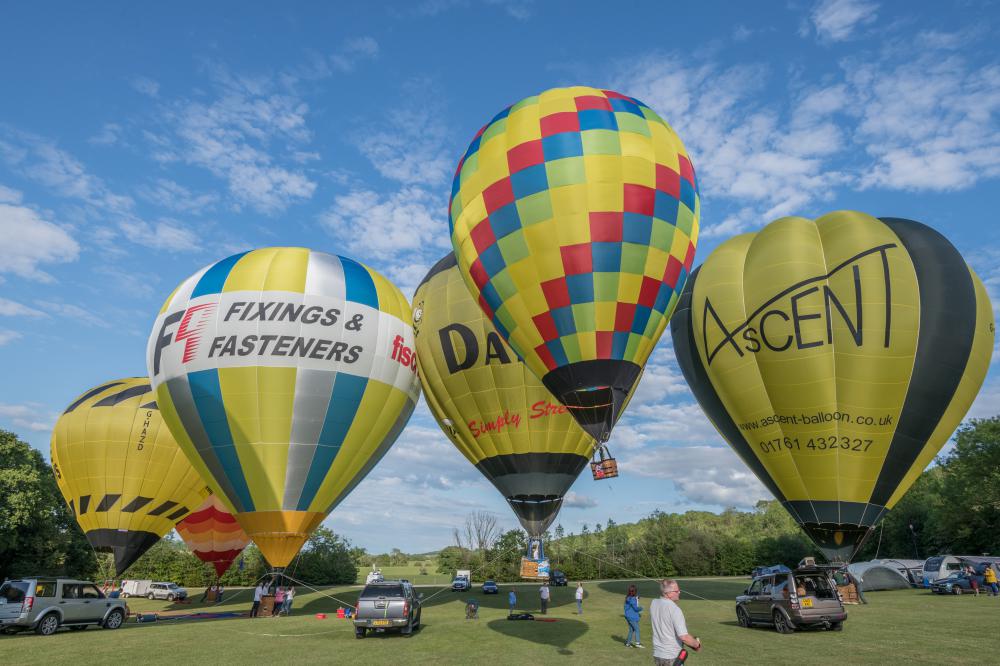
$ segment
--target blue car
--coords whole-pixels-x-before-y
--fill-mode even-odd
[[[983,575],[975,575],[971,577],[963,572],[956,572],[945,578],[936,580],[931,583],[930,588],[933,593],[940,594],[953,594],[957,595],[973,592],[971,582],[971,578],[975,578],[978,584],[980,591],[983,591],[985,586]]]
[[[499,588],[495,581],[488,580],[482,584],[482,590],[483,594],[499,594]]]

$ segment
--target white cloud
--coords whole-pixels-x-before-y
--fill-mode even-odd
[[[16,316],[39,317],[46,317],[45,313],[17,302],[1,297],[0,298],[0,316]]]
[[[44,432],[51,431],[58,416],[43,405],[36,403],[31,402],[19,404],[10,404],[0,403],[0,417],[8,420],[16,427],[36,431]],[[2,345],[2,332],[0,332],[0,345]]]
[[[388,116],[386,129],[363,132],[357,142],[359,149],[377,171],[385,178],[407,184],[440,185],[448,182],[455,165],[454,156],[448,154],[445,149],[447,130],[441,119],[440,112],[432,105],[396,110]],[[406,86],[410,89],[422,87],[418,82]]]
[[[813,7],[810,17],[812,26],[820,40],[834,42],[849,40],[859,27],[873,23],[877,18],[878,4],[864,0],[823,0]]]
[[[97,145],[112,145],[121,142],[123,130],[122,126],[116,123],[109,122],[103,125],[99,133],[89,138],[87,142]]]
[[[23,196],[21,192],[5,186],[0,185],[0,203],[19,204],[22,202]]]
[[[0,329],[0,346],[3,346],[11,342],[16,339],[22,337],[20,333],[7,329]]]
[[[44,282],[53,282],[53,277],[38,267],[43,264],[64,263],[76,260],[79,253],[79,245],[66,230],[42,218],[37,212],[30,208],[0,203],[0,238],[4,239],[4,260],[0,264],[0,273],[12,273],[28,279]]]
[[[195,251],[201,250],[204,246],[202,237],[173,220],[161,220],[151,224],[137,219],[120,222],[119,227],[127,238],[133,242],[150,248],[172,252]]]
[[[164,178],[159,178],[149,184],[142,185],[138,189],[138,195],[149,202],[167,209],[185,213],[200,214],[213,209],[218,201],[218,195],[212,192],[196,193],[172,180]]]
[[[217,67],[214,71],[218,95],[213,101],[183,100],[171,105],[166,112],[166,121],[170,131],[168,135],[147,133],[155,148],[154,158],[166,163],[180,161],[203,168],[227,182],[230,194],[238,205],[248,205],[263,213],[277,213],[291,205],[311,198],[317,185],[298,165],[295,157],[312,136],[306,125],[308,106],[289,88],[270,79],[234,76]],[[286,166],[279,163],[283,158],[294,164]]]
[[[415,252],[429,252],[440,258],[451,246],[442,205],[438,196],[421,187],[406,187],[385,195],[369,190],[357,190],[335,197],[334,205],[320,216],[320,222],[340,244],[359,258],[375,256],[384,257],[409,257]]]
[[[111,324],[107,319],[90,310],[74,304],[54,301],[43,301],[36,301],[36,305],[51,313],[62,317],[80,322],[89,326],[101,328],[110,328]]]
[[[330,57],[330,62],[333,68],[345,73],[353,72],[360,61],[373,59],[377,57],[379,52],[378,42],[370,36],[361,36],[346,41],[338,51]]]
[[[563,503],[563,508],[579,508],[586,509],[598,506],[598,501],[590,496],[579,494],[573,491],[570,491],[565,495]]]
[[[740,459],[727,447],[705,446],[671,447],[659,447],[640,461],[628,461],[620,464],[622,471],[641,476],[666,479],[673,483],[680,493],[692,502],[716,506],[750,508],[760,499],[770,499],[770,494]]]
[[[902,52],[891,62],[848,62],[844,64],[856,107],[861,113],[857,133],[858,138],[875,162],[860,184],[864,187],[882,187],[892,189],[946,191],[967,188],[982,180],[998,177],[1000,172],[1000,66],[995,64],[977,68],[972,67],[960,56],[928,51],[921,55]]]
[[[154,98],[158,97],[160,87],[159,83],[147,77],[140,76],[132,79],[130,83],[134,90],[148,97]]]

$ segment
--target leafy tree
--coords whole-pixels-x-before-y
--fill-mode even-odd
[[[98,566],[93,552],[60,494],[51,468],[39,452],[11,432],[0,429],[0,579],[18,575],[65,575],[93,578]]]
[[[319,585],[354,584],[358,574],[357,566],[353,558],[350,543],[328,528],[320,526],[314,531],[304,546],[296,564],[294,565],[295,577],[309,583]]]

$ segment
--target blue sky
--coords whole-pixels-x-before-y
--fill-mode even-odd
[[[789,213],[811,217],[842,208],[926,221],[951,239],[988,286],[994,304],[1000,303],[1000,53],[995,38],[1000,12],[995,2],[882,3],[866,0],[793,1],[781,3],[626,3],[430,0],[392,4],[292,3],[281,9],[259,2],[143,4],[7,3],[0,27],[0,417],[0,427],[13,430],[48,455],[49,432],[59,412],[81,391],[107,379],[145,374],[144,347],[155,314],[174,285],[204,265],[237,251],[272,245],[300,245],[353,257],[378,269],[410,295],[421,277],[450,247],[446,214],[453,168],[480,126],[513,101],[555,86],[577,84],[611,88],[643,100],[673,125],[693,158],[702,191],[702,230],[696,265],[723,239]],[[607,520],[633,521],[651,512],[750,506],[767,493],[722,442],[694,402],[674,361],[668,333],[652,355],[641,388],[611,440],[624,474],[613,483],[579,479],[560,516],[567,531]],[[327,523],[369,550],[424,551],[449,544],[453,527],[474,509],[494,510],[505,527],[517,525],[501,497],[446,440],[422,403],[392,450]],[[1000,414],[1000,374],[997,355],[971,416]]]

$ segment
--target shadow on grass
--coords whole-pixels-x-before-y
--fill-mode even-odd
[[[573,651],[569,649],[569,645],[586,633],[589,628],[585,622],[569,619],[560,619],[553,622],[529,621],[513,621],[505,619],[498,619],[490,621],[487,626],[493,631],[511,637],[553,647],[562,655],[574,655]]]
[[[735,601],[736,597],[743,593],[749,582],[742,580],[688,580],[680,579],[678,582],[682,593],[680,598],[689,601]],[[646,605],[643,601],[648,602],[652,599],[660,597],[660,589],[658,581],[642,580],[623,580],[598,583],[599,588],[606,592],[621,595],[623,605],[629,585],[636,585],[637,590],[640,597],[640,604]]]

